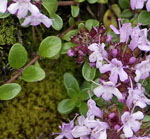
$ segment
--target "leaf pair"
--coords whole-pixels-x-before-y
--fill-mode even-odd
[[[60,113],[67,114],[71,112],[75,107],[78,107],[81,114],[85,115],[87,111],[87,105],[84,101],[88,99],[89,97],[88,90],[89,92],[90,88],[80,88],[78,83],[74,76],[69,73],[65,73],[64,76],[64,83],[67,90],[67,92],[70,98],[62,100],[59,104],[58,106],[58,110]]]

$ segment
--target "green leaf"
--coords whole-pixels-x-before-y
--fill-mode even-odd
[[[26,63],[28,58],[28,55],[26,50],[21,44],[17,43],[13,45],[10,50],[9,54],[8,59],[10,66],[16,69],[23,67]]]
[[[110,28],[110,25],[115,25],[113,26],[117,27],[117,23],[116,19],[112,13],[110,9],[108,9],[105,13],[103,18],[103,22],[105,27]]]
[[[78,33],[78,29],[73,29],[75,30],[71,30],[65,34],[62,38],[63,40],[70,41],[72,36],[74,36]]]
[[[89,95],[90,91],[89,93],[90,89],[89,88],[85,88],[81,90],[80,89],[79,97],[80,95],[80,99],[84,101],[85,100],[89,99]],[[90,93],[90,95],[91,95],[91,94]]]
[[[83,23],[79,23],[78,25],[78,29],[81,30],[85,28],[85,24]]]
[[[80,114],[86,116],[88,109],[88,107],[86,103],[84,102],[82,102],[80,108],[79,106],[79,110]]]
[[[56,30],[58,31],[62,29],[63,25],[63,21],[61,17],[59,15],[55,14],[54,13],[51,17],[53,20],[54,18],[53,22],[52,27]]]
[[[75,1],[81,3],[79,2],[84,2],[86,0],[75,0]]]
[[[10,14],[11,13],[0,13],[0,19],[7,18]]]
[[[79,6],[71,6],[71,13],[74,18],[78,16],[79,12],[80,11]]]
[[[73,75],[69,73],[65,73],[64,76],[64,84],[67,90],[68,89],[70,88],[78,92],[79,90],[79,85],[76,79]]]
[[[96,3],[98,1],[96,0],[88,0],[89,3],[92,4]]]
[[[119,0],[119,4],[122,9],[126,9],[130,8],[130,1],[128,0]]]
[[[150,116],[148,115],[146,115],[142,121],[143,122],[150,122]]]
[[[21,86],[19,84],[13,83],[9,83],[11,84],[5,84],[1,86],[0,87],[0,100],[9,100],[17,96],[18,94],[21,90]]]
[[[150,12],[144,11],[143,11],[139,14],[138,19],[138,23],[142,23],[144,25],[150,25]]]
[[[61,39],[59,37],[55,36],[48,36],[50,37],[46,37],[41,43],[39,49],[39,53],[41,57],[51,58],[57,55],[60,51],[62,46]]]
[[[56,11],[58,7],[58,3],[57,0],[42,0],[42,4],[44,7],[48,12],[51,17]]]
[[[75,24],[75,21],[73,17],[70,17],[69,20],[69,26],[71,26]]]
[[[79,92],[71,88],[67,88],[67,92],[70,97],[75,99],[79,96]]]
[[[96,68],[94,68],[90,67],[89,63],[87,62],[85,62],[82,68],[82,74],[85,80],[90,81],[94,79],[96,72]]]
[[[108,3],[108,0],[97,0],[97,2],[102,4],[107,3]]]
[[[65,42],[67,43],[63,43],[62,47],[61,54],[66,54],[69,49],[77,45],[71,42]]]
[[[71,112],[75,107],[75,103],[76,102],[72,101],[72,99],[65,99],[61,101],[58,105],[57,109],[60,113],[65,114],[67,114]]]
[[[121,11],[120,7],[116,4],[113,4],[112,7],[113,12],[114,11],[118,18],[119,17],[120,19],[121,15]]]
[[[22,75],[22,79],[28,82],[33,82],[43,80],[45,77],[45,73],[43,69],[38,66],[32,65],[28,67],[23,71]]]
[[[88,19],[85,24],[86,28],[90,31],[92,28],[93,27],[97,27],[99,25],[99,21],[98,21],[94,19]]]
[[[124,18],[129,18],[133,16],[133,14],[130,9],[126,9],[122,11],[124,12],[121,13],[121,17]]]

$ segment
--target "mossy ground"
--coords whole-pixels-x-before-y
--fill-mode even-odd
[[[6,102],[1,103],[0,114],[0,139],[40,139],[40,136],[45,138],[54,138],[52,137],[51,136],[52,132],[59,132],[58,127],[62,121],[66,120],[66,116],[60,115],[57,111],[57,105],[63,98],[67,97],[66,91],[64,86],[63,83],[63,74],[66,72],[70,72],[74,74],[77,74],[77,70],[76,66],[72,60],[66,56],[64,56],[60,58],[62,59],[54,60],[43,60],[41,65],[44,69],[46,72],[46,77],[47,78],[42,81],[33,83],[28,83],[21,81],[16,81],[19,82],[22,86],[22,90],[20,94],[15,98],[9,101],[4,101]]]

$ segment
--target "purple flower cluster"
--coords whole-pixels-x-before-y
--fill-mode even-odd
[[[108,41],[110,41],[110,37],[106,35],[106,30],[104,26],[102,25],[98,26],[100,27],[95,27],[90,30],[92,31],[89,31],[85,28],[81,29],[77,35],[72,37],[71,40],[74,43],[78,45],[72,48],[67,52],[68,56],[73,57],[75,57],[77,63],[81,63],[81,65],[90,54],[91,53],[93,52],[89,49],[88,48],[89,45],[93,43],[96,43],[96,46],[99,41],[105,43]],[[90,48],[93,49],[99,49],[95,47],[96,48]]]
[[[117,98],[119,102],[123,102],[124,106],[122,114],[118,112],[118,110],[111,111],[102,110],[96,105],[95,101],[90,98],[87,103],[89,109],[88,110],[86,117],[80,115],[77,120],[77,124],[72,127],[71,130],[69,129],[70,136],[68,139],[72,138],[89,139],[105,139],[108,137],[114,136],[117,138],[123,136],[130,139],[149,139],[149,136],[137,137],[136,133],[140,130],[142,122],[141,121],[144,117],[143,112],[136,110],[139,108],[144,108],[148,105],[150,105],[150,99],[147,98],[145,94],[146,92],[142,85],[141,80],[142,82],[150,77],[150,58],[149,54],[150,50],[150,42],[147,37],[148,31],[150,30],[144,29],[140,29],[140,24],[134,27],[129,23],[125,23],[118,29],[111,25],[112,30],[117,34],[120,35],[120,42],[116,43],[107,43],[106,39],[107,35],[104,33],[102,34],[106,37],[104,42],[99,38],[97,42],[90,37],[91,40],[87,41],[89,42],[83,46],[79,46],[75,47],[67,52],[72,56],[77,56],[75,53],[81,54],[82,47],[88,48],[87,52],[82,51],[84,56],[88,56],[89,62],[94,64],[101,74],[99,80],[100,84],[96,83],[98,85],[93,91],[94,95],[103,99],[108,102],[112,100],[113,96]],[[62,132],[56,139],[61,139]],[[80,38],[74,37],[75,40]],[[107,45],[108,47],[104,46]],[[95,83],[94,81],[91,82]]]
[[[132,10],[138,9],[142,9],[144,6],[145,1],[146,3],[146,7],[147,11],[150,11],[150,0],[130,0],[130,2]]]
[[[22,24],[22,26],[27,26],[29,24],[33,26],[36,26],[42,23],[48,28],[52,25],[52,22],[53,20],[44,15],[39,11],[38,7],[30,2],[30,0],[12,0],[12,2],[8,7],[7,9],[7,5],[8,1],[6,0],[1,0],[0,8],[0,12],[5,13],[7,11],[12,14],[16,14],[19,19],[25,18],[24,19],[24,20]]]

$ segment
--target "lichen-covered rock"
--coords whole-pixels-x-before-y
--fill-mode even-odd
[[[64,55],[61,59],[55,60],[42,60],[44,64],[41,64],[42,68],[46,71],[46,77],[47,78],[42,81],[33,83],[28,83],[21,81],[16,81],[19,82],[22,86],[22,90],[20,94],[15,98],[12,100],[1,103],[0,112],[0,139],[39,139],[40,135],[44,137],[44,139],[49,138],[54,138],[52,137],[51,136],[52,132],[59,132],[58,126],[59,126],[61,121],[66,119],[66,117],[62,115],[57,112],[57,105],[59,101],[66,97],[67,97],[67,95],[63,82],[63,74],[66,72],[70,72],[78,76],[79,74],[77,70],[76,66],[72,60],[66,56],[64,58]]]

